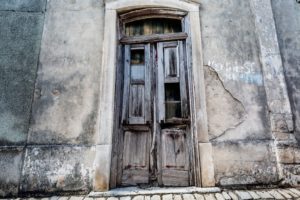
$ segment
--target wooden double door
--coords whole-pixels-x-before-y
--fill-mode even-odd
[[[193,185],[193,145],[190,132],[190,118],[188,77],[185,45],[185,41],[181,40],[173,41],[140,44],[131,44],[122,46],[122,69],[123,76],[120,76],[121,87],[120,120],[118,128],[118,169],[116,185],[122,186],[139,185],[170,186],[186,186]]]

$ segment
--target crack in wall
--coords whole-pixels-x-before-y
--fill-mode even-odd
[[[215,69],[208,65],[205,65],[205,75],[206,83],[207,99],[208,120],[209,132],[211,141],[215,140],[221,137],[226,134],[230,130],[232,130],[236,128],[240,125],[246,120],[247,116],[246,109],[242,102],[237,98],[227,89],[219,75]]]

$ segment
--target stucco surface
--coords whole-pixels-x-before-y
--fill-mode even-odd
[[[285,1],[280,0],[276,1],[272,1],[272,5],[277,29],[278,37],[280,48],[283,64],[285,71],[285,76],[287,84],[288,91],[293,112],[294,119],[295,125],[295,135],[299,143],[300,140],[300,97],[299,93],[300,85],[300,78],[299,80],[300,72],[300,56],[299,52],[300,48],[300,4],[295,1],[291,0]],[[289,12],[286,11],[289,10]]]
[[[200,15],[203,46],[203,51],[204,65],[206,70],[205,77],[209,134],[213,147],[213,155],[215,167],[215,175],[216,183],[223,186],[234,185],[241,185],[264,184],[278,181],[278,176],[276,163],[275,150],[271,144],[273,143],[268,113],[267,101],[261,62],[260,63],[259,44],[257,41],[257,36],[253,12],[251,8],[250,1],[241,1],[237,0],[223,1],[201,1]]]
[[[0,0],[0,146],[0,196],[64,192],[88,192],[92,190],[107,190],[110,170],[111,135],[97,135],[98,131],[112,118],[98,119],[101,105],[103,110],[111,110],[100,99],[100,90],[105,91],[114,87],[108,84],[110,77],[104,77],[105,83],[99,77],[112,69],[101,63],[114,63],[116,60],[102,60],[103,46],[118,43],[114,41],[103,41],[104,25],[105,3],[115,1],[85,0]],[[203,175],[207,173],[216,175],[206,180],[209,184],[230,187],[234,186],[278,184],[292,184],[296,185],[300,183],[300,149],[294,137],[300,138],[300,78],[300,5],[294,0],[200,0],[194,0],[199,3],[202,49],[198,56],[203,58],[208,126],[208,139],[199,143],[200,155],[207,163],[214,163],[209,167],[205,167],[202,161]],[[293,123],[289,111],[289,99],[293,113]],[[212,153],[213,158],[204,154],[206,148]],[[277,32],[274,25],[270,3],[271,1]],[[108,17],[114,17],[114,12],[108,9]],[[114,27],[115,20],[105,27]],[[119,0],[118,6],[122,6],[125,0]],[[111,112],[100,116],[113,116]],[[285,86],[289,96],[285,95]],[[150,0],[158,4],[158,0]],[[115,92],[109,91],[110,96]]]
[[[11,195],[15,196],[18,194],[19,188],[19,182],[21,173],[22,163],[23,154],[22,152],[23,148],[19,148],[19,149],[15,148],[1,149],[0,147],[0,166],[1,170],[0,177],[0,197]]]
[[[234,129],[238,126],[245,121],[246,117],[247,117],[245,109],[242,103],[236,98],[227,90],[225,88],[216,71],[212,67],[206,66],[204,67],[205,75],[206,79],[205,80],[207,99],[210,99],[207,102],[207,113],[209,117],[208,129],[210,138],[212,140],[220,137],[225,134],[230,130]],[[219,111],[222,110],[222,112]]]
[[[254,146],[254,141],[239,141],[235,142],[224,142],[215,144],[213,143],[214,148],[214,152],[215,168],[217,172],[216,176],[217,184],[225,186],[230,185],[248,185],[255,184],[253,185],[262,184],[276,184],[279,179],[277,166],[277,162],[275,154],[275,147],[273,141],[256,141]]]
[[[7,11],[24,12],[41,12],[45,11],[46,1],[48,0],[1,0],[0,5],[0,11]]]
[[[280,141],[279,137],[278,153],[283,173],[287,178],[282,182],[285,184],[292,184],[296,185],[300,183],[299,158],[300,153],[299,149],[300,139],[300,94],[299,96],[300,83],[299,79],[300,73],[300,56],[298,52],[300,51],[300,4],[295,1],[289,0],[285,1],[280,0],[276,1],[272,1],[272,5],[277,32],[279,47],[284,69],[285,78],[287,85],[288,93],[293,115],[294,129],[289,135],[289,139],[286,139],[285,142]],[[296,140],[292,140],[291,136],[295,136]]]
[[[100,2],[92,0],[80,1],[61,1],[51,0],[47,6],[47,11],[45,19],[44,32],[41,50],[40,59],[32,111],[32,123],[29,134],[29,143],[40,144],[93,144],[95,140],[95,122],[97,114],[98,95],[100,83],[99,75],[101,60],[102,42],[101,37],[103,26],[103,9]]]
[[[44,22],[44,15],[46,0],[40,0],[36,1],[30,0],[1,0],[0,3],[0,91],[0,166],[1,170],[0,177],[0,197],[11,195],[18,196],[23,159],[23,148],[26,143],[29,125],[32,99],[35,80],[42,33]]]
[[[92,186],[93,170],[93,164],[95,153],[95,147],[69,147],[63,146],[49,147],[30,147],[26,149],[24,164],[22,174],[20,190],[23,192],[35,192],[46,193],[68,191],[90,191]]]
[[[9,6],[4,6],[6,1],[5,0],[3,6],[1,3],[0,16],[0,70],[0,94],[1,92],[0,107],[1,112],[0,115],[0,144],[8,145],[11,144],[24,144],[26,141],[30,115],[31,105],[36,74],[41,37],[42,33],[44,16],[42,7],[38,12],[24,12],[20,11],[16,12],[4,11],[5,8],[9,10]]]
[[[203,46],[203,51],[204,65],[213,68],[218,75],[225,89],[237,100],[242,104],[246,112],[244,122],[239,124],[239,126],[229,130],[219,138],[217,140],[223,141],[228,140],[266,139],[270,139],[271,135],[268,129],[268,125],[266,101],[263,80],[263,76],[259,59],[259,49],[256,41],[255,28],[254,22],[252,16],[250,5],[248,1],[231,0],[226,2],[214,0],[216,1],[202,1],[200,15]],[[224,103],[220,96],[220,100],[214,104],[216,108]],[[212,120],[214,117],[207,116],[209,123],[217,123]],[[207,101],[209,101],[214,96],[207,96]],[[222,119],[217,122],[222,124]]]

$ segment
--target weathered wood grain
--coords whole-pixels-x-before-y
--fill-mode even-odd
[[[167,34],[154,34],[150,35],[132,36],[125,36],[121,38],[120,43],[126,44],[130,44],[147,43],[151,43],[164,41],[179,40],[183,40],[187,38],[187,34],[185,33],[169,33]]]

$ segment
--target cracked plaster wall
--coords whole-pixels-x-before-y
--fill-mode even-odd
[[[225,87],[220,79],[219,75],[217,73],[213,68],[209,66],[205,66],[204,69],[206,80],[205,78],[206,89],[206,93],[208,101],[207,102],[207,114],[209,117],[208,128],[210,140],[215,140],[220,137],[224,135],[230,130],[234,129],[246,120],[247,115],[244,107],[242,103],[229,92]]]
[[[213,145],[213,151],[215,167],[215,176],[217,185],[227,186],[238,185],[244,185],[275,184],[278,180],[278,172],[269,120],[267,102],[263,78],[262,68],[260,60],[259,47],[255,30],[254,18],[249,1],[229,0],[225,1],[211,0],[203,0],[201,4],[200,16],[201,20],[203,51],[207,100],[208,125],[210,138]]]
[[[91,191],[94,174],[93,164],[95,157],[95,148],[100,148],[96,142],[95,125],[100,80],[99,79],[102,48],[104,5],[101,0],[50,0],[46,1],[28,0],[5,0],[0,6],[0,26],[6,28],[0,29],[1,40],[0,45],[4,47],[0,54],[1,75],[0,126],[0,164],[8,176],[0,176],[0,192],[0,196],[23,194],[37,192],[45,193],[58,192]],[[275,149],[270,128],[267,103],[253,14],[250,7],[250,0],[241,1],[237,0],[202,0],[200,12],[207,101],[209,136],[213,146],[216,184],[224,186],[268,184],[278,182],[278,171],[275,154]],[[297,106],[297,78],[300,74],[294,76],[293,60],[297,54],[288,50],[289,39],[298,41],[297,36],[288,34],[289,38],[282,37],[281,46],[285,55],[296,55],[284,61],[288,74],[289,94],[294,101],[294,106]],[[294,146],[292,151],[283,150],[282,153],[287,162],[299,160]],[[278,1],[276,7],[279,14],[284,7],[279,4],[286,0]],[[299,166],[289,170],[299,173]],[[17,147],[2,147],[6,145],[20,145]],[[38,63],[41,36],[42,38],[40,56]],[[296,120],[299,113],[294,112]],[[281,32],[289,28],[282,28]]]

